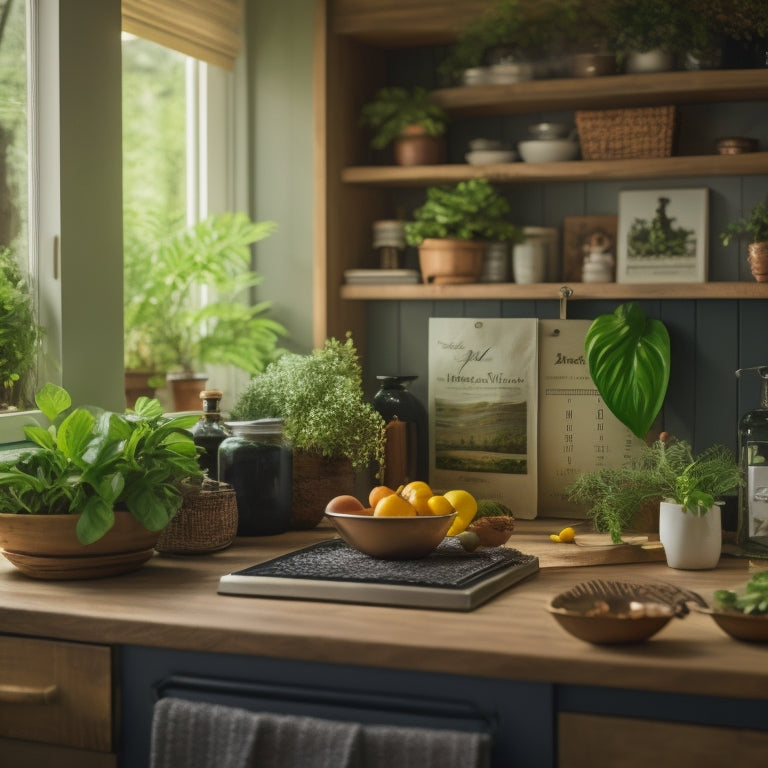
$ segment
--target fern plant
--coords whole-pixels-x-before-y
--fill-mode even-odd
[[[598,531],[609,533],[614,543],[620,543],[622,533],[630,527],[636,514],[646,503],[670,501],[680,505],[682,512],[700,516],[714,505],[719,503],[722,496],[737,489],[742,482],[739,468],[730,450],[722,446],[712,446],[694,458],[690,444],[685,441],[659,441],[644,448],[639,456],[627,466],[606,468],[582,474],[567,490],[569,501],[587,505],[587,512]]]
[[[723,244],[727,246],[732,239],[744,235],[748,235],[752,242],[763,242],[768,241],[768,195],[764,200],[756,204],[746,216],[738,220],[727,225],[725,229],[721,234],[721,240]]]

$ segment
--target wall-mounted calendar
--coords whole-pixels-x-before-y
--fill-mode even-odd
[[[541,516],[578,518],[584,515],[583,509],[567,501],[566,489],[583,472],[628,462],[640,449],[643,443],[606,408],[588,372],[584,351],[584,338],[591,321],[572,320],[432,318],[429,330],[430,483],[437,491],[463,487],[478,498],[498,500],[510,507],[517,518],[529,519]]]

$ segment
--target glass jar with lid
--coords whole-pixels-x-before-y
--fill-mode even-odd
[[[284,419],[270,418],[251,421],[226,423],[233,434],[220,444],[218,462],[219,480],[230,484],[235,488],[238,510],[238,535],[247,536],[279,534],[288,530],[292,504],[292,447],[283,432]]]
[[[223,394],[221,390],[202,390],[199,395],[202,401],[203,413],[200,419],[190,430],[195,444],[202,448],[203,452],[199,458],[200,466],[210,479],[218,481],[218,450],[220,445],[230,434],[223,424],[220,409],[220,404]]]

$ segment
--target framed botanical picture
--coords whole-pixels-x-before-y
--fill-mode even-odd
[[[619,192],[617,266],[617,283],[706,282],[708,258],[708,189],[704,188],[685,189],[626,191]]]
[[[596,216],[585,216],[565,217],[563,223],[563,282],[613,282],[615,274],[616,245],[617,237],[617,215],[598,215]]]

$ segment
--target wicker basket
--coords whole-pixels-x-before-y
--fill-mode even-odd
[[[226,483],[206,480],[200,488],[185,495],[181,509],[162,532],[155,548],[158,552],[173,554],[199,554],[221,550],[229,546],[236,536],[238,523],[238,512],[235,492],[233,487]]]
[[[646,158],[669,157],[672,153],[676,125],[677,113],[675,106],[653,107],[610,110],[598,110],[576,111],[575,119],[580,141],[583,160],[641,159]]]

